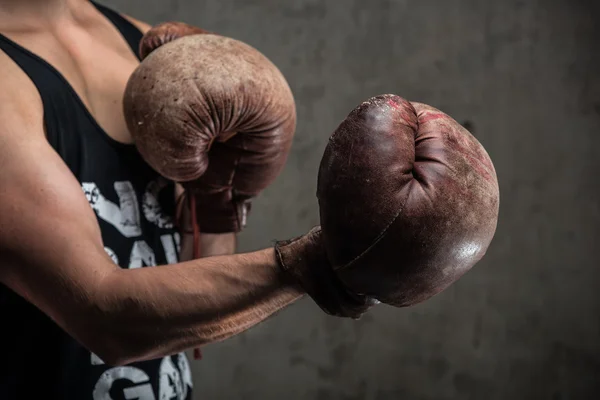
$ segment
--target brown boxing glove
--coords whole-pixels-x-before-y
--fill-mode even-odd
[[[325,311],[332,315],[357,316],[374,303],[373,299],[395,307],[411,306],[422,302],[443,291],[459,279],[483,258],[495,234],[499,210],[499,186],[494,166],[488,153],[479,141],[450,116],[431,106],[407,100],[396,95],[388,94],[367,99],[350,112],[331,136],[322,158],[318,177],[317,192],[320,216],[320,227],[309,234],[291,241],[278,243],[275,247],[281,266],[289,272]]]
[[[166,22],[155,26],[146,33],[140,42],[139,47],[139,55],[142,60],[146,58],[152,51],[161,46],[178,38],[191,35],[204,34],[210,33],[210,32],[198,27],[182,22]]]
[[[334,316],[358,319],[372,306],[377,303],[377,300],[349,291],[345,285],[340,281],[329,262],[320,227],[315,227],[308,233],[294,239],[276,242],[275,249],[279,264],[315,302],[323,311],[330,315]]]
[[[499,212],[499,186],[493,162],[481,143],[449,115],[429,105],[409,101],[392,93],[369,98],[353,109],[331,136],[322,158],[318,178],[317,191],[323,240],[328,257],[338,278],[350,290],[365,294],[389,305],[400,307],[418,304],[445,290],[479,262],[487,252],[496,231]]]
[[[141,55],[145,57],[128,82],[124,98],[124,111],[127,123],[140,153],[149,164],[162,175],[183,185],[189,203],[196,229],[208,233],[238,232],[245,226],[251,200],[263,190],[278,176],[286,161],[296,128],[296,108],[291,90],[282,74],[273,63],[258,51],[245,43],[181,23],[165,23],[155,27],[145,34],[140,46]]]

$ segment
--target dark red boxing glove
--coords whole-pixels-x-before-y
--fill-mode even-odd
[[[294,98],[285,78],[273,63],[253,47],[236,40],[218,35],[181,23],[165,23],[155,27],[145,34],[140,46],[140,54],[145,57],[128,82],[124,98],[124,110],[127,123],[140,153],[150,165],[162,175],[183,185],[188,199],[193,200],[192,213],[200,231],[208,233],[238,232],[245,226],[252,199],[268,186],[278,176],[286,161],[296,127],[296,112]]]
[[[187,24],[187,23],[174,21],[159,24],[153,27],[144,35],[139,45],[139,55],[142,60],[146,58],[152,51],[159,47],[180,37],[194,35],[211,33],[211,32],[195,26]]]
[[[331,137],[321,163],[318,184],[318,195],[323,236],[329,259],[341,281],[354,292],[369,296],[394,306],[408,306],[424,301],[448,287],[481,260],[494,237],[499,214],[499,188],[495,169],[489,155],[479,141],[450,116],[431,106],[407,100],[395,95],[381,95],[369,99],[355,108],[339,126]]]
[[[320,165],[317,193],[319,202],[321,227],[299,238],[277,243],[276,248],[282,266],[294,276],[322,309],[332,315],[358,317],[373,304],[372,298],[396,307],[410,306],[424,301],[447,288],[480,261],[487,251],[496,230],[499,208],[499,187],[493,163],[481,143],[450,116],[428,105],[408,101],[396,95],[381,95],[369,99],[358,106],[346,117],[331,136]]]

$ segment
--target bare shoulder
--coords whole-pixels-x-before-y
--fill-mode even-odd
[[[4,136],[11,133],[15,127],[20,132],[26,130],[30,132],[35,132],[39,134],[43,134],[43,108],[41,98],[37,89],[31,80],[19,66],[9,57],[4,52],[0,51],[0,69],[3,73],[0,76],[0,86],[4,90],[0,90],[0,122],[0,135]]]
[[[135,26],[144,34],[151,29],[151,25],[145,22],[139,20],[130,16],[125,14],[121,14],[122,16]]]

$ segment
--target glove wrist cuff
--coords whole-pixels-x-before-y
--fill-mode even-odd
[[[212,195],[208,195],[194,191],[187,190],[178,201],[177,210],[177,220],[181,230],[185,233],[192,233],[194,221],[197,224],[201,233],[221,234],[224,233],[239,233],[246,226],[247,218],[251,208],[251,203],[247,200],[243,201],[227,200],[223,194]]]
[[[322,240],[320,228],[315,228],[306,235],[286,241],[280,241],[275,244],[275,249],[277,260],[281,268],[291,276],[315,302],[322,310],[328,314],[341,317],[359,318],[369,301],[366,297],[351,293],[338,278],[329,262]]]

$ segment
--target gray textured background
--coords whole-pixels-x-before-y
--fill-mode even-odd
[[[298,101],[299,124],[293,151],[283,174],[255,203],[248,229],[241,236],[241,251],[268,246],[275,240],[302,233],[317,223],[316,172],[329,135],[353,107],[370,96],[390,92],[440,108],[461,122],[469,121],[476,136],[488,150],[497,168],[501,191],[501,211],[497,234],[485,259],[452,288],[424,304],[403,311],[381,306],[358,323],[326,317],[307,299],[248,332],[205,349],[205,360],[193,363],[197,399],[595,399],[600,388],[600,200],[599,192],[600,98],[600,44],[594,2],[566,0],[522,1],[293,0],[288,2],[269,0],[108,0],[103,3],[151,23],[179,19],[248,42],[269,56],[287,76]]]

